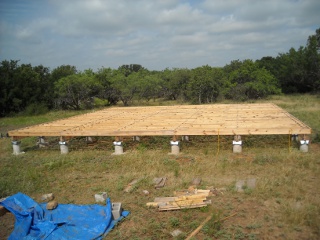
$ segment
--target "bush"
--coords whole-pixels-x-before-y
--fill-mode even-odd
[[[38,115],[47,113],[49,110],[46,104],[42,103],[37,104],[35,103],[31,103],[33,104],[29,104],[24,111],[24,114],[27,115]]]

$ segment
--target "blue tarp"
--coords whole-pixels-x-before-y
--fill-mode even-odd
[[[62,240],[79,239],[101,239],[114,227],[116,223],[129,214],[129,211],[123,211],[121,218],[113,220],[112,215],[112,205],[109,197],[106,201],[106,206],[96,204],[90,205],[59,204],[57,208],[53,210],[46,210],[46,203],[39,204],[27,195],[20,193],[18,193],[7,198],[3,201],[0,204],[15,215],[16,220],[14,229],[9,238],[11,240],[21,239],[30,240],[47,239],[45,240],[58,239]]]

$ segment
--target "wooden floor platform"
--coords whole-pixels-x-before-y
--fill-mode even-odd
[[[9,131],[9,136],[15,138],[33,136],[59,136],[63,137],[84,136],[148,136],[167,135],[172,136],[195,135],[257,135],[290,134],[311,134],[311,128],[276,105],[267,103],[265,104],[225,104],[162,106],[152,107],[113,107],[98,111],[51,122],[28,127],[16,130]]]

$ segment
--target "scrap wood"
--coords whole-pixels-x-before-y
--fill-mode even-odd
[[[125,192],[129,193],[133,188],[133,186],[137,183],[138,183],[139,180],[138,179],[134,179],[136,180],[131,181],[124,190],[124,192]]]
[[[208,196],[210,195],[210,190],[196,189],[191,189],[193,190],[187,189],[189,190],[184,190],[174,191],[174,195],[177,196],[186,196],[190,195],[205,194]]]
[[[156,189],[164,187],[165,183],[167,179],[166,177],[161,177],[159,178],[154,178],[154,182],[155,186]]]
[[[209,215],[198,227],[198,228],[195,229],[186,239],[187,240],[193,239],[191,238],[194,237],[203,227],[213,216],[213,214]],[[238,213],[236,212],[224,218],[216,220],[215,222],[222,221],[223,221],[231,217],[236,215]]]
[[[191,185],[196,186],[200,185],[200,184],[202,180],[200,177],[197,177],[193,179],[191,183]]]
[[[173,201],[178,197],[156,197],[154,200],[154,202],[164,202]]]
[[[176,210],[185,209],[198,208],[207,206],[207,204],[205,203],[201,204],[192,205],[182,206],[173,206],[169,205],[163,206],[159,206],[158,210],[161,211],[165,211]]]
[[[184,191],[184,195],[180,194],[177,194],[180,196],[170,197],[158,197],[154,199],[154,202],[148,202],[145,206],[152,207],[156,207],[161,211],[173,210],[185,208],[193,208],[206,206],[209,204],[211,204],[211,200],[206,199],[210,195],[210,190],[201,190],[199,191],[195,191],[195,193],[191,194]]]

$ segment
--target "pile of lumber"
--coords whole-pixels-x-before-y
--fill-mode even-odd
[[[206,206],[212,202],[208,198],[210,194],[210,190],[201,190],[195,189],[195,190],[191,192],[187,190],[183,191],[179,191],[174,193],[175,197],[156,197],[153,202],[148,202],[146,205],[149,207],[157,207],[159,211],[165,211],[182,209],[189,208],[198,208]]]

